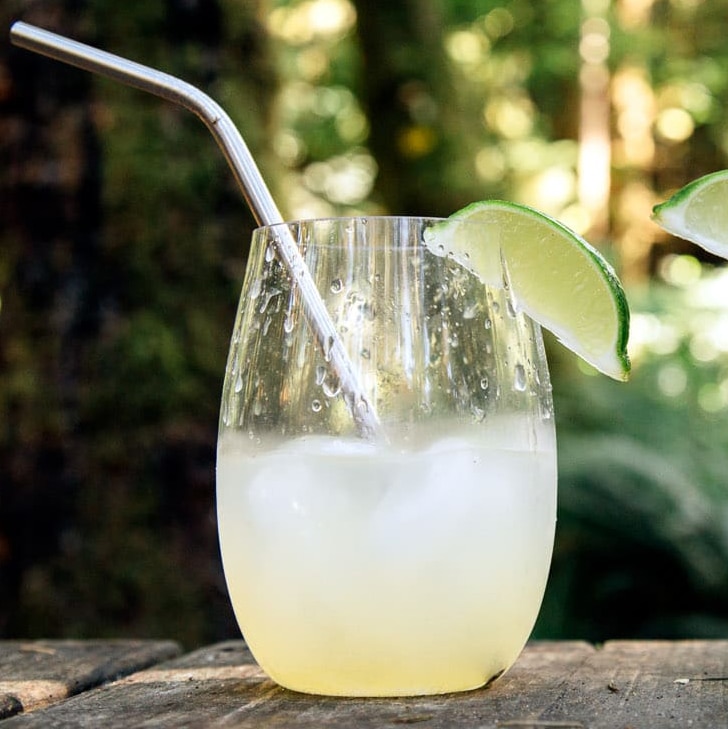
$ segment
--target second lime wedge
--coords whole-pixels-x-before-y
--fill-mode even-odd
[[[486,284],[509,288],[516,306],[555,335],[564,345],[601,372],[617,380],[626,380],[631,369],[626,349],[629,330],[629,309],[624,291],[614,270],[597,250],[563,224],[547,215],[527,206],[499,200],[488,200],[468,205],[428,231],[424,244],[437,255],[448,255],[475,273]]]
[[[666,231],[698,245],[708,251],[724,258],[728,259],[728,170],[722,170],[697,178],[683,187],[667,200],[653,208],[653,220]]]

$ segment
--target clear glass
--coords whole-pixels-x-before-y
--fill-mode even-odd
[[[551,559],[556,515],[556,446],[549,376],[539,326],[514,309],[507,290],[487,287],[465,268],[423,245],[423,231],[441,221],[421,218],[377,217],[312,220],[286,224],[301,250],[382,430],[378,439],[362,438],[325,350],[316,344],[301,308],[300,295],[276,255],[277,225],[255,231],[230,349],[221,408],[217,474],[217,504],[221,550],[229,593],[242,632],[260,666],[279,684],[298,691],[328,695],[385,696],[441,693],[476,688],[500,676],[516,659],[532,630],[542,599]]]

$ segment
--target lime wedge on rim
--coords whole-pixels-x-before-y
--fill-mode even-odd
[[[721,170],[701,177],[685,185],[666,201],[653,208],[652,219],[667,232],[694,243],[708,251],[724,258],[728,258],[728,170]]]
[[[613,269],[597,250],[563,224],[538,210],[520,204],[497,200],[488,200],[470,204],[427,231],[424,243],[436,255],[448,255],[474,273],[486,284],[509,288],[516,307],[554,334],[564,345],[602,373],[619,380],[626,380],[631,368],[626,348],[629,330],[629,308],[623,289]]]

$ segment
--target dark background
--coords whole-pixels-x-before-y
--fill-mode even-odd
[[[633,379],[626,386],[593,374],[549,338],[560,443],[560,511],[553,571],[536,636],[586,638],[728,636],[728,361],[726,279],[718,261],[660,233],[649,221],[649,207],[694,176],[727,166],[728,51],[724,46],[728,2],[618,2],[586,12],[579,2],[498,2],[487,0],[373,2],[174,0],[147,2],[10,0],[0,12],[0,637],[171,637],[189,646],[237,635],[221,573],[214,512],[214,459],[220,389],[252,220],[222,156],[204,126],[189,113],[152,97],[9,46],[8,29],[19,18],[183,77],[218,100],[238,124],[286,215],[385,212],[446,215],[473,200],[497,195],[543,207],[570,222],[589,212],[574,183],[598,172],[576,170],[585,112],[584,67],[596,65],[609,75],[602,110],[611,158],[610,197],[583,228],[624,275],[633,309]],[[611,47],[603,61],[583,49],[591,27]]]

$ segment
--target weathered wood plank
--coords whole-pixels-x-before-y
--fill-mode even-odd
[[[728,729],[728,640],[710,641],[609,641],[583,665],[557,702],[540,715],[539,719],[556,720],[575,717],[585,727],[616,727],[718,729]]]
[[[0,719],[26,711],[35,710],[119,677],[132,673],[179,654],[181,650],[177,644],[169,641],[52,641],[7,641],[0,643]]]
[[[309,696],[288,691],[277,686],[260,670],[241,640],[212,646],[132,675],[39,712],[14,718],[2,724],[2,729],[41,727],[129,727],[152,724],[156,727],[317,727],[375,727],[425,723],[428,728],[450,727],[455,722],[464,727],[484,727],[501,705],[507,706],[517,696],[546,708],[562,693],[561,683],[595,652],[587,643],[542,643],[528,646],[514,668],[490,689],[442,696],[398,699],[343,699]]]
[[[157,665],[30,714],[23,714],[2,722],[2,729],[64,728],[153,726],[162,729],[167,727],[270,728],[394,727],[413,724],[428,729],[441,729],[454,726],[476,729],[666,729],[724,729],[728,724],[728,641],[640,642],[610,642],[599,650],[582,642],[530,643],[512,670],[490,688],[441,696],[394,699],[338,699],[297,694],[277,687],[260,670],[241,641],[218,644]]]

